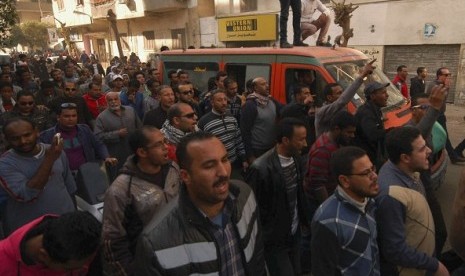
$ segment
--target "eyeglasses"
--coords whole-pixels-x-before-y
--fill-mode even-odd
[[[449,77],[453,75],[450,73],[441,73],[442,77],[443,76]]]
[[[77,89],[75,88],[65,88],[65,91],[74,91]]]
[[[194,91],[190,90],[189,91],[185,91],[181,92],[183,95],[194,94]]]
[[[193,119],[196,115],[194,112],[193,113],[189,113],[185,115],[179,116],[180,117],[185,117],[191,119]]]
[[[429,105],[425,104],[421,104],[423,105],[417,105],[410,107],[413,109],[420,109],[424,110],[429,108]]]
[[[34,105],[34,101],[29,101],[31,102],[19,102],[18,101],[19,105],[24,105],[22,106],[29,105]]]
[[[167,140],[166,138],[161,141],[157,142],[152,145],[144,147],[146,150],[154,148],[159,148],[163,146],[164,145],[168,144],[168,138]]]
[[[59,106],[61,106],[61,108],[71,108],[69,107],[73,108],[75,108],[78,106],[74,103],[63,103]]]
[[[349,176],[360,176],[370,178],[376,175],[376,168],[377,167],[373,166],[371,168],[364,171],[360,173],[358,173],[346,174]]]

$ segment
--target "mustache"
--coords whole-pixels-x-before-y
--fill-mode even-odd
[[[218,177],[220,178],[213,183],[214,188],[215,186],[219,186],[220,184],[224,182],[229,181],[229,177],[227,176],[220,176],[222,177]]]

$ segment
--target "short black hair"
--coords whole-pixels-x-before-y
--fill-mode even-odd
[[[176,70],[169,70],[167,73],[168,78],[172,79],[171,78],[171,77],[173,74],[177,74]]]
[[[90,82],[88,86],[88,89],[91,90],[93,86],[97,86],[101,87],[103,85],[95,83],[94,82]]]
[[[282,139],[285,137],[289,139],[293,138],[295,127],[305,127],[305,123],[301,120],[296,118],[288,117],[283,119],[277,124],[276,131],[276,139],[278,143],[282,143]]]
[[[224,79],[223,82],[224,87],[228,87],[231,84],[236,83],[238,82],[234,79],[230,77],[228,77]]]
[[[219,71],[219,73],[218,71],[215,78],[217,82],[220,78],[228,75],[227,72],[223,71]]]
[[[421,74],[426,68],[427,67],[418,67],[417,70],[417,75]]]
[[[18,122],[25,122],[31,125],[31,126],[34,130],[36,127],[36,123],[30,119],[26,117],[14,117],[9,119],[4,123],[3,128],[3,133],[5,137],[8,137],[7,132],[9,125]]]
[[[347,146],[339,149],[332,153],[330,160],[330,166],[331,172],[337,179],[341,175],[348,175],[352,174],[353,166],[353,162],[367,155],[367,153],[362,149],[358,147],[352,146]]]
[[[437,78],[442,75],[442,70],[449,69],[446,67],[440,67],[438,70],[437,68],[436,75]]]
[[[425,99],[423,98],[429,99],[429,96],[425,93],[421,93],[414,95],[411,100],[411,105],[412,107],[416,105],[418,105],[418,100],[421,99]]]
[[[212,139],[217,137],[208,132],[200,131],[197,132],[194,132],[190,133],[182,138],[181,139],[176,148],[176,157],[178,161],[178,163],[181,169],[189,170],[192,163],[192,156],[189,155],[187,151],[187,147],[188,147],[190,143],[194,142],[207,140]]]
[[[407,68],[407,66],[403,65],[399,65],[401,66],[398,66],[396,71],[399,72],[400,72],[404,69],[402,68]]]
[[[13,84],[11,83],[6,82],[2,81],[1,83],[0,81],[0,90],[6,87],[11,87],[9,88],[13,89]]]
[[[135,154],[138,148],[141,148],[145,147],[148,145],[149,141],[147,134],[148,133],[156,131],[159,131],[159,129],[153,126],[147,125],[145,125],[140,128],[137,129],[133,132],[131,134],[128,139],[129,145],[131,149]]]
[[[54,83],[52,81],[48,80],[44,80],[40,85],[41,89],[54,88]]]
[[[20,97],[29,96],[33,97],[35,100],[35,97],[33,93],[31,91],[27,90],[22,90],[18,92],[16,96],[16,98],[18,101]]]
[[[386,150],[388,154],[389,159],[392,163],[397,164],[400,162],[400,158],[401,154],[406,154],[408,155],[412,153],[413,149],[412,143],[416,139],[421,135],[420,131],[417,127],[411,126],[404,126],[402,127],[398,127],[391,130],[387,133],[386,138]]]
[[[349,112],[344,110],[341,111],[335,114],[335,116],[331,119],[330,124],[330,129],[333,129],[337,127],[341,130],[351,126],[356,127],[357,123],[355,116]]]
[[[82,260],[91,256],[99,248],[101,236],[101,225],[97,219],[87,212],[75,211],[76,212],[67,213],[62,215],[56,219],[50,221],[43,234],[43,239],[42,243],[43,247],[47,252],[51,259],[60,263],[65,263],[70,260]]]
[[[131,79],[128,84],[128,88],[132,88],[139,89],[141,85],[139,81],[136,79]]]
[[[179,70],[177,73],[178,78],[179,76],[184,74],[189,75],[189,73],[188,72],[183,70]]]
[[[302,89],[307,88],[311,89],[310,88],[310,87],[306,85],[296,84],[294,87],[292,92],[293,92],[294,97],[300,94],[301,92],[302,94]]]
[[[325,97],[330,96],[328,95],[332,95],[333,91],[332,88],[335,87],[339,86],[343,87],[338,83],[328,83],[325,87],[324,89],[324,93]]]

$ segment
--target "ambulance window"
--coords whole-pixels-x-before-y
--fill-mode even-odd
[[[232,64],[228,63],[225,67],[227,74],[228,72],[228,77],[232,78],[236,80],[238,84],[238,90],[241,94],[245,89],[246,84],[247,80],[256,78],[257,77],[264,77],[270,84],[270,75],[271,69],[270,65],[260,64]]]
[[[217,63],[201,62],[164,62],[164,83],[169,84],[169,80],[167,74],[170,70],[175,70],[177,71],[181,69],[189,73],[189,79],[199,91],[207,91],[208,85],[208,81],[211,77],[215,77],[219,70],[219,66]]]
[[[324,102],[324,97],[323,92],[324,88],[327,84],[326,80],[323,77],[318,71],[309,69],[287,69],[285,74],[286,82],[286,102],[289,103],[293,102],[294,98],[294,90],[298,85],[307,86],[310,88],[311,92],[314,97],[315,103],[317,106],[321,106]]]

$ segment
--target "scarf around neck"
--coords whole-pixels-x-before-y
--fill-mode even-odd
[[[256,101],[257,105],[263,108],[267,106],[269,101],[270,101],[270,96],[264,96],[259,94],[255,92],[254,92],[249,95],[248,95],[247,99],[253,99]]]
[[[168,120],[165,120],[162,127],[161,132],[162,132],[171,144],[177,145],[181,139],[182,138],[186,135],[190,133],[188,132],[184,132],[181,130],[176,128],[170,124]],[[198,127],[196,125],[194,131],[198,131]]]

